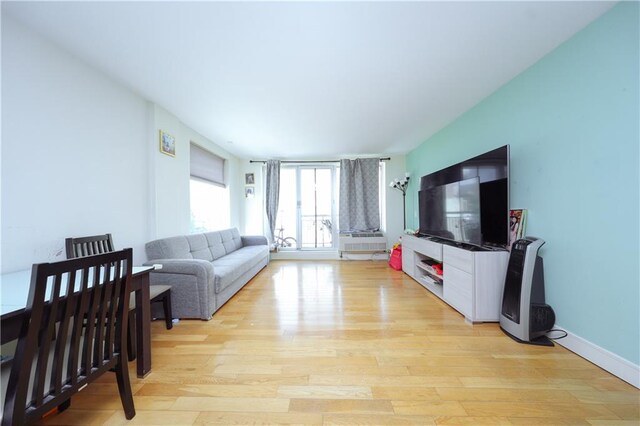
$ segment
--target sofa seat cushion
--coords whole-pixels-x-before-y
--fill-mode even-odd
[[[214,285],[215,293],[219,293],[225,289],[237,279],[256,265],[268,255],[268,246],[245,246],[212,262],[214,269]]]

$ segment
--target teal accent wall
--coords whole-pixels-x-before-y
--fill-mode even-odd
[[[413,178],[407,199],[408,226],[418,227],[417,195],[419,177],[508,143],[511,147],[510,208],[528,208],[527,234],[542,238],[547,242],[540,251],[544,259],[547,302],[555,309],[558,324],[575,334],[636,364],[640,364],[639,167],[640,122],[639,7],[638,2],[625,2],[618,5],[501,88],[406,156],[407,169]]]

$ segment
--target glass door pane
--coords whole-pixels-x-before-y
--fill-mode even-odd
[[[315,198],[315,169],[303,168],[300,171],[300,213],[301,235],[301,248],[314,248],[315,246]]]
[[[297,234],[297,189],[296,168],[286,167],[282,167],[280,171],[280,190],[278,210],[276,225],[275,235],[284,239],[284,241],[279,241],[279,245],[281,249],[285,249],[289,248],[294,249],[298,247],[295,241]]]
[[[333,197],[332,184],[332,168],[306,168],[300,168],[300,227],[301,233],[300,248],[329,248],[333,247],[333,242],[332,233],[333,228],[332,213]]]
[[[316,169],[316,223],[317,243],[316,247],[321,247],[326,248],[333,247],[332,231],[333,227],[332,216],[332,203],[333,199],[332,182],[332,169]]]

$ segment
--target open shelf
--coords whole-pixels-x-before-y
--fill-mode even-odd
[[[443,298],[443,287],[442,280],[436,280],[429,275],[425,274],[423,275],[419,275],[417,281],[424,287],[438,296],[438,297]]]
[[[443,277],[439,275],[431,268],[427,265],[422,262],[419,262],[415,264],[418,268],[422,270],[424,274],[433,280],[438,284],[442,285],[443,281]]]

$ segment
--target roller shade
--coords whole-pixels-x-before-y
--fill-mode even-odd
[[[224,174],[225,159],[214,154],[192,143],[190,144],[190,176],[204,180],[223,187],[226,186]]]

